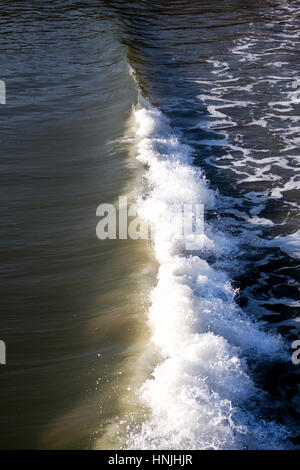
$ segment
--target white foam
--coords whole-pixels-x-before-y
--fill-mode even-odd
[[[263,400],[263,391],[257,391],[247,371],[246,353],[253,358],[282,355],[282,339],[265,333],[245,316],[235,302],[235,293],[225,273],[212,269],[201,255],[185,251],[183,244],[176,238],[178,218],[173,205],[189,202],[203,203],[206,209],[214,207],[215,197],[201,172],[192,165],[192,148],[181,143],[173,133],[168,120],[160,111],[143,102],[135,111],[138,159],[146,165],[145,177],[149,186],[147,198],[140,201],[140,213],[153,227],[155,255],[159,263],[157,283],[151,294],[151,306],[148,313],[149,323],[152,330],[152,340],[161,358],[152,375],[144,384],[140,393],[141,402],[150,409],[150,415],[142,424],[134,426],[126,444],[126,448],[149,449],[240,449],[246,446],[252,448],[281,448],[285,434],[284,428],[276,424],[258,419],[252,411],[257,395]],[[205,225],[204,249],[220,256],[233,250],[232,240],[222,233],[215,233],[212,227]]]
[[[300,258],[300,230],[299,230],[294,233],[286,236],[279,236],[275,237],[271,240],[268,243],[269,246],[278,247],[284,252],[290,256],[297,259]]]

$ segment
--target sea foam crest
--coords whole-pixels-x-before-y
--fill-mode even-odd
[[[186,252],[183,243],[176,236],[179,216],[174,209],[174,204],[201,203],[207,208],[214,208],[215,195],[209,188],[202,171],[193,166],[192,148],[181,143],[174,134],[166,117],[158,110],[143,101],[143,106],[138,106],[135,112],[137,147],[137,158],[146,165],[145,176],[149,189],[147,195],[140,202],[140,215],[150,223],[153,229],[153,246],[159,266],[156,285],[151,294],[151,306],[147,314],[152,332],[152,339],[161,357],[160,363],[156,366],[152,376],[144,384],[140,392],[140,399],[150,410],[149,416],[144,423],[133,430],[126,444],[128,448],[151,449],[238,449],[246,447],[253,448],[280,448],[286,437],[285,429],[275,423],[261,420],[254,413],[256,398],[264,394],[257,390],[247,370],[246,355],[272,357],[281,353],[282,345],[280,338],[267,334],[245,316],[235,302],[235,293],[226,274],[214,269],[201,257],[201,253]],[[224,234],[217,234],[206,224],[204,239],[204,250],[212,250],[217,253],[230,249],[230,242]]]

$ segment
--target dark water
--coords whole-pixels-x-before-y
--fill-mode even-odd
[[[1,105],[1,179],[3,232],[1,245],[2,305],[0,336],[7,344],[7,365],[0,368],[1,448],[100,448],[126,445],[126,431],[121,430],[121,441],[111,428],[126,414],[141,422],[131,411],[139,396],[130,392],[134,380],[136,389],[152,371],[148,361],[141,365],[137,380],[132,367],[148,344],[145,310],[148,290],[155,284],[155,267],[148,244],[120,241],[100,242],[95,235],[97,205],[103,202],[113,202],[136,186],[141,170],[130,157],[132,128],[129,118],[139,92],[170,119],[170,125],[180,140],[194,149],[194,164],[204,170],[211,188],[217,195],[217,205],[206,212],[206,218],[216,231],[228,237],[230,249],[221,255],[208,253],[205,258],[213,268],[226,273],[239,291],[235,301],[253,322],[259,321],[266,334],[280,333],[291,357],[291,343],[298,338],[299,267],[299,100],[295,83],[299,78],[299,3],[294,1],[176,1],[103,2],[47,2],[36,8],[34,2],[2,3],[0,15],[1,61],[1,79],[7,83],[7,105]],[[247,362],[252,380],[267,395],[263,402],[258,404],[255,419],[284,426],[289,436],[277,434],[277,440],[284,448],[296,443],[298,367],[288,358],[258,357],[242,349],[241,356]],[[150,445],[135,436],[127,445],[142,448]],[[200,440],[185,441],[185,447],[198,447]],[[166,413],[178,413],[179,422],[181,410],[174,405]],[[128,64],[135,70],[137,83],[130,74]],[[162,445],[157,437],[152,447]],[[170,436],[169,448],[176,447]]]

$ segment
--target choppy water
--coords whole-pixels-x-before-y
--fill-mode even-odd
[[[4,3],[0,18],[0,36],[3,43],[1,77],[7,85],[7,104],[1,107],[1,165],[4,237],[1,245],[3,285],[0,337],[7,343],[7,365],[0,368],[1,448],[139,448],[202,449],[287,448],[297,445],[298,367],[291,362],[291,343],[298,338],[297,310],[299,302],[299,91],[299,3],[295,1],[177,1],[102,2],[48,2],[37,11],[30,2]],[[153,242],[96,239],[96,207],[103,202],[116,202],[124,194],[139,201],[141,215],[155,227]],[[205,245],[199,253],[187,253],[174,237],[177,221],[173,206],[193,201],[205,205]]]

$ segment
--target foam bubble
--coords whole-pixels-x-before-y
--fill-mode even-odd
[[[280,448],[286,437],[285,428],[272,422],[266,422],[257,416],[257,395],[263,400],[263,392],[257,390],[248,372],[246,357],[273,357],[283,355],[283,346],[280,338],[263,332],[257,324],[250,321],[235,302],[235,293],[226,274],[211,267],[204,258],[205,252],[209,251],[222,256],[231,249],[231,239],[223,234],[213,232],[213,227],[205,225],[204,250],[196,254],[185,250],[183,243],[176,238],[179,218],[173,205],[189,202],[204,204],[205,208],[213,208],[216,202],[214,193],[210,190],[202,172],[192,165],[193,157],[191,148],[181,143],[174,134],[166,117],[157,109],[144,102],[135,111],[138,159],[146,165],[145,178],[148,185],[148,196],[139,202],[139,213],[153,226],[153,246],[159,265],[156,285],[151,294],[151,306],[147,314],[152,332],[152,341],[160,356],[160,362],[156,366],[151,377],[145,382],[140,392],[140,401],[150,409],[150,416],[141,424],[133,428],[126,444],[127,448],[150,449],[240,449],[245,447],[256,448]]]

